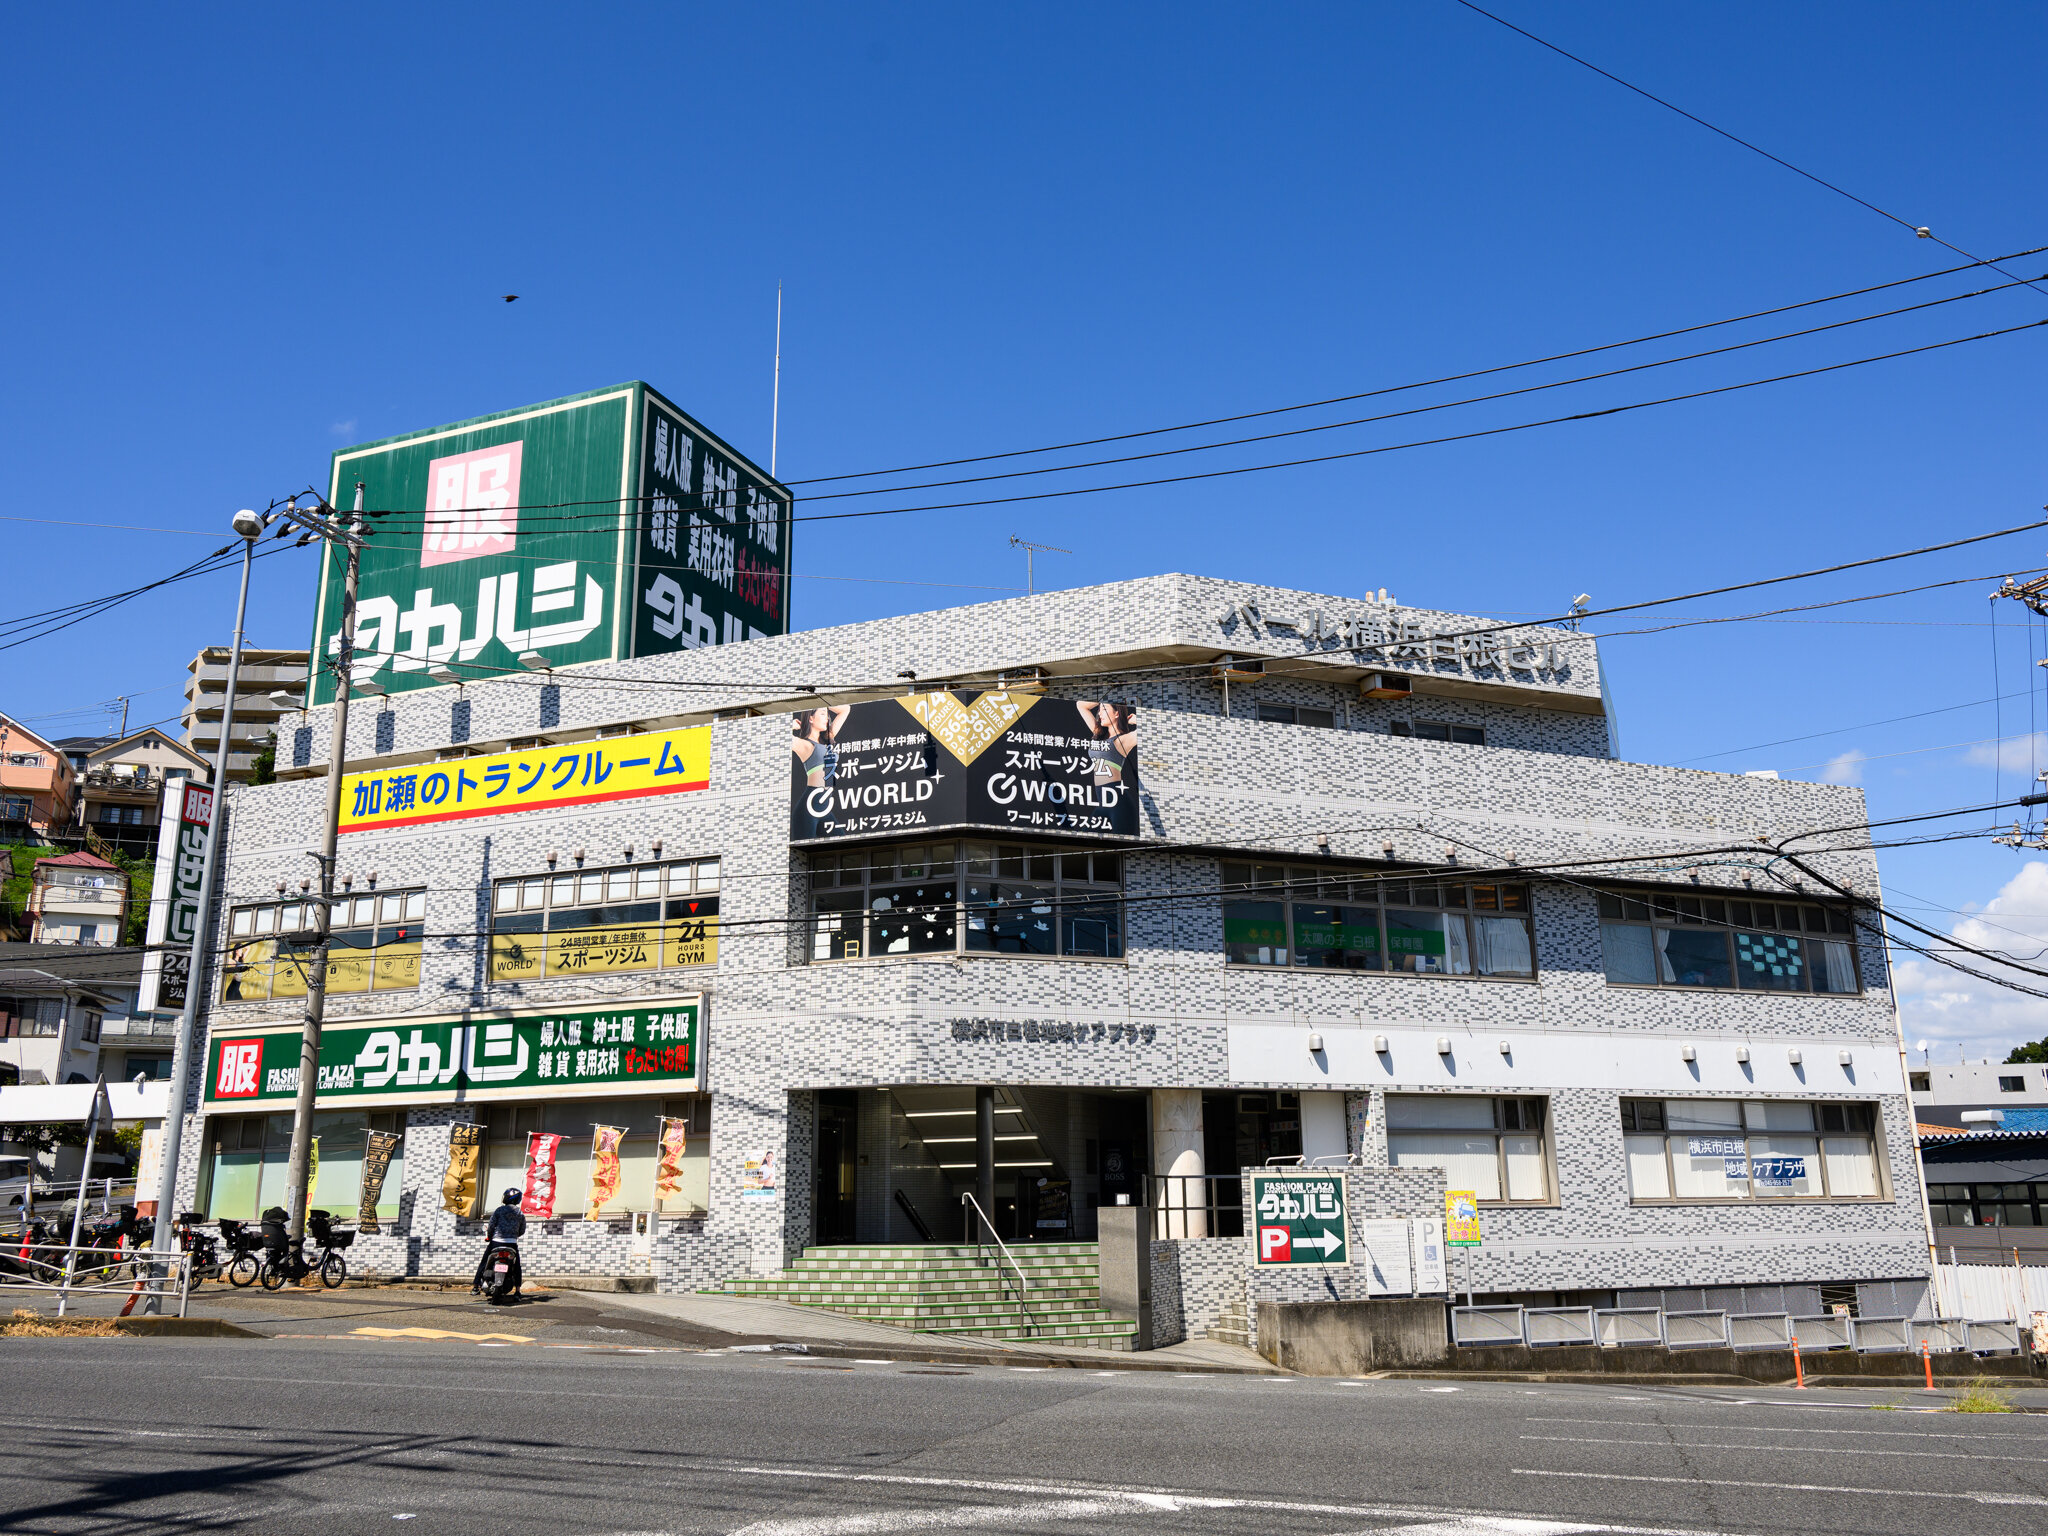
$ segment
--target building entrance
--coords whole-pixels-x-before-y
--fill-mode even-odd
[[[859,1094],[850,1090],[827,1090],[819,1093],[816,1173],[813,1184],[818,1244],[845,1243],[855,1241],[859,1152]]]

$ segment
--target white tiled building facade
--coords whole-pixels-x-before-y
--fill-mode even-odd
[[[993,1084],[1023,1168],[1002,1171],[1003,1221],[1031,1236],[1038,1178],[1066,1181],[1072,1219],[1042,1235],[1093,1237],[1092,1204],[1164,1172],[1223,1174],[1270,1154],[1357,1154],[1368,1168],[1434,1164],[1480,1193],[1487,1240],[1455,1280],[1481,1294],[1646,1293],[1761,1286],[1803,1288],[1791,1310],[1818,1310],[1820,1286],[1885,1285],[1906,1310],[1925,1288],[1926,1240],[1908,1099],[1884,957],[1835,890],[1877,895],[1859,790],[1623,762],[1593,641],[1564,629],[1489,633],[1486,620],[1185,576],[1165,576],[631,661],[478,681],[353,706],[350,771],[711,722],[709,787],[687,793],[342,836],[339,870],[355,892],[424,893],[418,985],[329,998],[328,1023],[703,996],[706,1069],[691,1134],[703,1168],[702,1213],[664,1218],[650,1259],[634,1255],[629,1187],[605,1219],[547,1222],[527,1240],[530,1272],[653,1273],[666,1289],[776,1269],[818,1235],[873,1243],[952,1237],[972,1174],[972,1088]],[[956,900],[980,855],[1121,852],[1094,867],[1120,886],[1121,955],[1037,956],[940,949],[852,958],[811,916],[846,851],[902,862],[903,839],[791,847],[791,711],[932,688],[991,689],[1023,680],[1058,698],[1135,702],[1141,826],[1135,843],[1033,841],[971,831],[913,840]],[[492,984],[493,881],[716,859],[721,931],[716,965]],[[230,792],[224,908],[289,898],[314,871],[329,716],[282,721],[278,784]],[[475,1263],[475,1228],[440,1209],[450,1123],[485,1119],[448,1091],[407,1101],[384,1234],[357,1243],[358,1265],[451,1274]],[[218,1214],[283,1156],[217,1115],[186,1138],[180,1201]],[[1191,1248],[1174,1325],[1198,1332],[1234,1282]],[[299,1017],[287,1000],[213,1005],[215,1033]],[[1230,1233],[1229,1211],[1173,1215],[1170,1236]],[[1771,854],[1781,838],[1834,828],[1799,845],[1826,885]],[[1357,968],[1383,934],[1388,961],[1465,975]],[[1328,880],[1374,893],[1333,917]],[[1414,959],[1418,924],[1456,934]],[[778,1170],[769,1189],[746,1166],[766,1153]]]

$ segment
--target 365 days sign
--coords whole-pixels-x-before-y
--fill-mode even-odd
[[[702,1082],[701,997],[694,995],[623,1008],[603,1006],[329,1025],[322,1034],[317,1095],[323,1107],[359,1102],[467,1102],[519,1096],[569,1097],[614,1095],[623,1090],[694,1091]],[[205,1101],[214,1108],[292,1099],[298,1090],[301,1031],[296,1024],[214,1035],[210,1043]]]

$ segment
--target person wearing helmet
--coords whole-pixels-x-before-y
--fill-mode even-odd
[[[522,1193],[517,1187],[504,1191],[502,1203],[492,1214],[488,1225],[486,1247],[478,1266],[472,1292],[482,1295],[493,1248],[501,1246],[509,1250],[513,1297],[518,1296],[523,1277],[518,1245],[526,1226],[526,1220],[520,1208]]]

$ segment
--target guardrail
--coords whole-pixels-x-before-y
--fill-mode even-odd
[[[2018,1354],[2021,1348],[2020,1325],[2016,1319],[1973,1320],[1967,1322],[1966,1347],[1970,1353],[1978,1355],[2001,1354]]]
[[[1524,1340],[1523,1308],[1517,1306],[1451,1307],[1451,1328],[1453,1342],[1461,1347],[1494,1344],[1521,1344]]]
[[[1666,1348],[1673,1350],[1696,1348],[1729,1347],[1728,1314],[1721,1310],[1666,1312]]]
[[[91,1245],[46,1243],[0,1255],[0,1290],[56,1294],[58,1317],[64,1317],[72,1299],[81,1295],[114,1294],[133,1300],[152,1297],[176,1304],[176,1316],[185,1317],[190,1287],[190,1255],[177,1252],[156,1253],[147,1248],[123,1249]]]
[[[1827,1313],[1791,1318],[1793,1336],[1801,1354],[1853,1347],[1853,1319],[1845,1314]]]
[[[1594,1319],[1597,1342],[1603,1347],[1651,1346],[1662,1347],[1665,1343],[1664,1314],[1660,1308],[1620,1308],[1595,1310]]]
[[[1531,1308],[1524,1311],[1524,1339],[1529,1348],[1537,1348],[1592,1344],[1598,1342],[1593,1308]]]
[[[1889,1353],[1908,1352],[1913,1348],[1912,1319],[1903,1317],[1855,1318],[1852,1324],[1852,1346],[1858,1353]]]
[[[1790,1349],[1793,1332],[1789,1313],[1759,1313],[1755,1314],[1731,1314],[1728,1318],[1729,1342],[1736,1351],[1781,1350]]]
[[[1961,1319],[1915,1320],[1911,1326],[1911,1342],[1916,1349],[1924,1347],[1927,1353],[1956,1353],[1966,1351],[1968,1342],[1968,1323]]]

